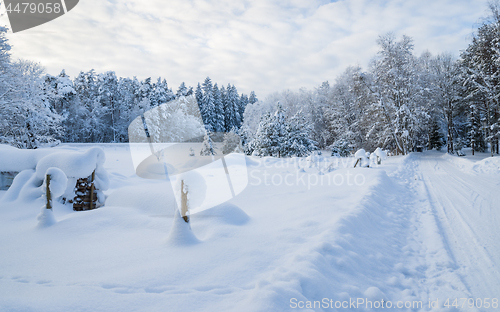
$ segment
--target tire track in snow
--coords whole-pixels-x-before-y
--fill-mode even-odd
[[[463,173],[451,163],[434,156],[422,156],[421,160],[423,181],[429,196],[430,205],[435,209],[436,219],[443,232],[442,237],[448,247],[450,255],[458,266],[457,271],[462,277],[473,298],[498,298],[500,294],[500,275],[498,269],[498,248],[499,232],[492,221],[497,219],[495,212],[492,208],[498,193],[485,177]],[[485,214],[485,209],[490,213]],[[440,167],[437,171],[436,166]]]
[[[400,193],[400,197],[404,196],[408,205],[412,207],[409,213],[410,217],[408,244],[403,248],[405,252],[400,265],[405,271],[406,283],[418,299],[424,302],[423,308],[418,311],[460,311],[453,308],[447,309],[443,308],[444,298],[455,298],[468,297],[470,293],[461,277],[456,271],[457,266],[450,247],[445,238],[445,231],[439,222],[434,204],[424,183],[419,160],[417,154],[412,154],[403,159],[397,172],[391,175],[408,189],[408,193]],[[439,298],[439,308],[429,308],[429,301],[434,301]],[[432,170],[440,170],[437,163]]]

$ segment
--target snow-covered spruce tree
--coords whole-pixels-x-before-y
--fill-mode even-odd
[[[252,150],[256,155],[263,156],[268,156],[283,157],[296,155],[300,157],[308,155],[311,151],[317,149],[314,141],[310,139],[311,127],[306,121],[305,118],[300,111],[289,120],[286,117],[286,111],[279,102],[276,110],[273,115],[266,113],[262,118],[255,136],[247,148]]]
[[[139,87],[138,94],[140,98],[140,100],[142,100],[146,98],[149,100],[151,105],[152,105],[151,100],[152,97],[151,96],[153,89],[153,87],[151,83],[151,78],[149,77],[144,80],[140,82]]]
[[[182,82],[179,87],[176,93],[176,97],[185,96],[187,95],[188,90],[185,84],[185,82]]]
[[[224,109],[225,121],[225,131],[228,132],[233,128],[239,129],[241,125],[241,118],[239,112],[239,108],[238,110],[240,100],[236,89],[234,85],[228,84],[226,89],[221,90]]]
[[[312,151],[317,150],[316,142],[311,139],[312,126],[307,122],[301,111],[299,111],[293,116],[287,124],[286,133],[286,138],[284,141],[284,156],[292,156],[303,157],[309,155]]]
[[[252,91],[251,90],[250,95],[248,100],[249,104],[253,104],[257,102],[258,100],[258,99],[254,91]]]
[[[240,115],[239,127],[240,129],[243,122],[244,110],[245,112],[246,107],[249,103],[248,95],[242,94],[239,101],[238,111],[239,117]]]
[[[202,144],[202,147],[200,151],[200,156],[212,156],[217,154],[214,147],[213,142],[211,138],[212,133],[211,132],[207,130],[205,136],[204,135],[204,140]]]
[[[272,115],[268,112],[262,116],[256,133],[254,137],[248,144],[247,150],[253,155],[262,156],[268,156],[272,155],[272,150],[274,142],[271,141],[271,128],[270,126]]]
[[[212,82],[208,76],[202,85],[203,95],[201,100],[200,111],[203,121],[208,131],[212,132],[216,130],[214,125],[215,119],[215,107]]]
[[[152,91],[150,95],[151,106],[157,106],[168,102],[175,99],[176,97],[172,90],[168,88],[168,84],[166,80],[166,79],[161,80],[161,77],[159,77],[156,83],[154,83],[152,87]]]
[[[215,83],[213,88],[214,106],[214,120],[213,125],[214,123],[214,131],[217,132],[224,132],[225,129],[224,124],[224,109],[222,100],[222,96],[217,84],[218,83]]]
[[[469,130],[468,134],[472,151],[473,156],[475,151],[484,152],[486,149],[486,142],[485,142],[481,127],[481,118],[479,110],[473,102],[470,107],[469,120]]]
[[[203,92],[200,83],[198,83],[195,92],[195,97],[197,101],[199,108],[201,111],[202,104]]]
[[[289,126],[286,119],[285,115],[285,111],[279,102],[276,111],[272,117],[268,125],[270,129],[269,134],[269,141],[271,144],[269,148],[271,152],[270,156],[275,156],[280,157],[286,155],[287,150],[286,145],[286,139],[288,138],[288,134]]]
[[[435,148],[436,150],[440,150],[443,145],[443,134],[442,136],[441,130],[437,121],[434,117],[431,121],[431,125],[429,130],[428,149],[431,150]]]

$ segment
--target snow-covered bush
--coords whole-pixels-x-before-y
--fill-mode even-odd
[[[357,167],[358,163],[360,167],[369,167],[369,159],[366,154],[368,153],[363,149],[359,149],[355,154],[356,164]]]
[[[183,142],[190,139],[202,136],[205,132],[202,120],[196,105],[196,100],[193,95],[185,97],[181,97],[177,99],[153,108],[144,113],[144,121],[140,115],[130,123],[128,130],[129,142],[139,143],[140,142],[148,142],[145,130],[145,124],[146,124],[151,140],[156,143],[165,142],[169,143],[176,142]],[[196,106],[196,110],[192,111],[194,106]]]
[[[334,143],[331,148],[332,148],[332,151],[331,156],[335,156],[346,157],[350,155],[351,149],[348,142],[346,141],[341,140]]]
[[[380,159],[380,164],[382,160],[386,160],[387,158],[387,151],[382,150],[381,148],[377,147],[375,151],[374,152],[376,156]]]

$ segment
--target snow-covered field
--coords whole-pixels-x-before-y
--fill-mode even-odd
[[[196,238],[183,240],[173,237],[170,232],[174,222],[172,189],[166,180],[148,180],[136,176],[128,144],[100,145],[106,156],[104,167],[109,176],[106,205],[93,211],[73,212],[71,205],[54,204],[55,225],[45,227],[37,227],[37,218],[45,198],[12,200],[7,191],[0,191],[0,311],[367,311],[500,311],[500,157],[490,157],[486,154],[458,157],[438,152],[413,153],[407,156],[390,157],[379,166],[368,168],[351,168],[353,159],[318,158],[316,163],[307,160],[246,157],[248,186],[228,202],[191,214],[191,229]],[[207,171],[207,196],[218,197],[216,175]],[[92,145],[66,144],[52,150],[86,150]],[[327,171],[325,163],[334,165]]]

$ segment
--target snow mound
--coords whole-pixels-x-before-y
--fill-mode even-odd
[[[368,300],[375,301],[379,301],[383,299],[386,301],[387,301],[387,296],[377,287],[368,287],[363,294]]]
[[[11,186],[6,192],[5,194],[0,201],[7,202],[14,201],[19,197],[20,193],[23,188],[30,180],[35,174],[35,171],[32,169],[28,169],[21,171],[15,178]]]
[[[259,161],[256,161],[250,158],[251,157],[246,157],[246,162],[247,166],[256,167],[260,166],[261,165]]]
[[[151,215],[163,215],[170,214],[176,206],[176,201],[170,183],[158,183],[152,184],[146,183],[146,184],[123,187],[116,190],[107,197],[106,206],[127,207],[131,207],[139,210]]]
[[[56,223],[56,222],[52,209],[48,209],[47,210],[45,206],[43,206],[42,205],[40,214],[37,217],[38,223],[37,227],[39,228],[43,228],[48,227]]]
[[[369,157],[369,161],[370,167],[374,167],[378,165],[377,160],[377,155],[375,153],[371,153]]]
[[[387,151],[384,151],[378,147],[377,147],[375,151],[374,150],[375,155],[381,158],[381,160],[386,160],[387,158]]]
[[[47,155],[52,153],[55,151],[52,149],[20,149],[4,144],[0,144],[0,171],[8,171],[20,172],[27,169],[35,169],[38,161]]]
[[[500,157],[490,157],[482,160],[474,164],[472,168],[474,172],[478,173],[487,174],[500,174]]]
[[[173,224],[170,231],[169,235],[167,239],[167,244],[174,246],[188,246],[200,243],[200,241],[194,234],[191,229],[190,223],[186,223],[183,218],[181,218],[179,210],[175,209]]]
[[[55,167],[60,169],[65,173],[67,177],[76,178],[81,178],[90,176],[95,169],[96,173],[96,179],[95,184],[97,189],[102,190],[107,190],[109,187],[109,177],[103,167],[105,160],[105,155],[103,150],[98,147],[93,147],[83,153],[75,152],[60,152],[51,154],[44,157],[40,160],[36,166],[36,172],[37,176],[40,180],[44,180],[44,175],[50,167]]]
[[[221,222],[226,224],[235,225],[244,225],[251,219],[242,209],[235,205],[230,203],[224,203],[219,205],[192,215],[191,216],[193,221],[199,220],[203,218],[213,218],[213,220],[218,220],[215,222]]]

